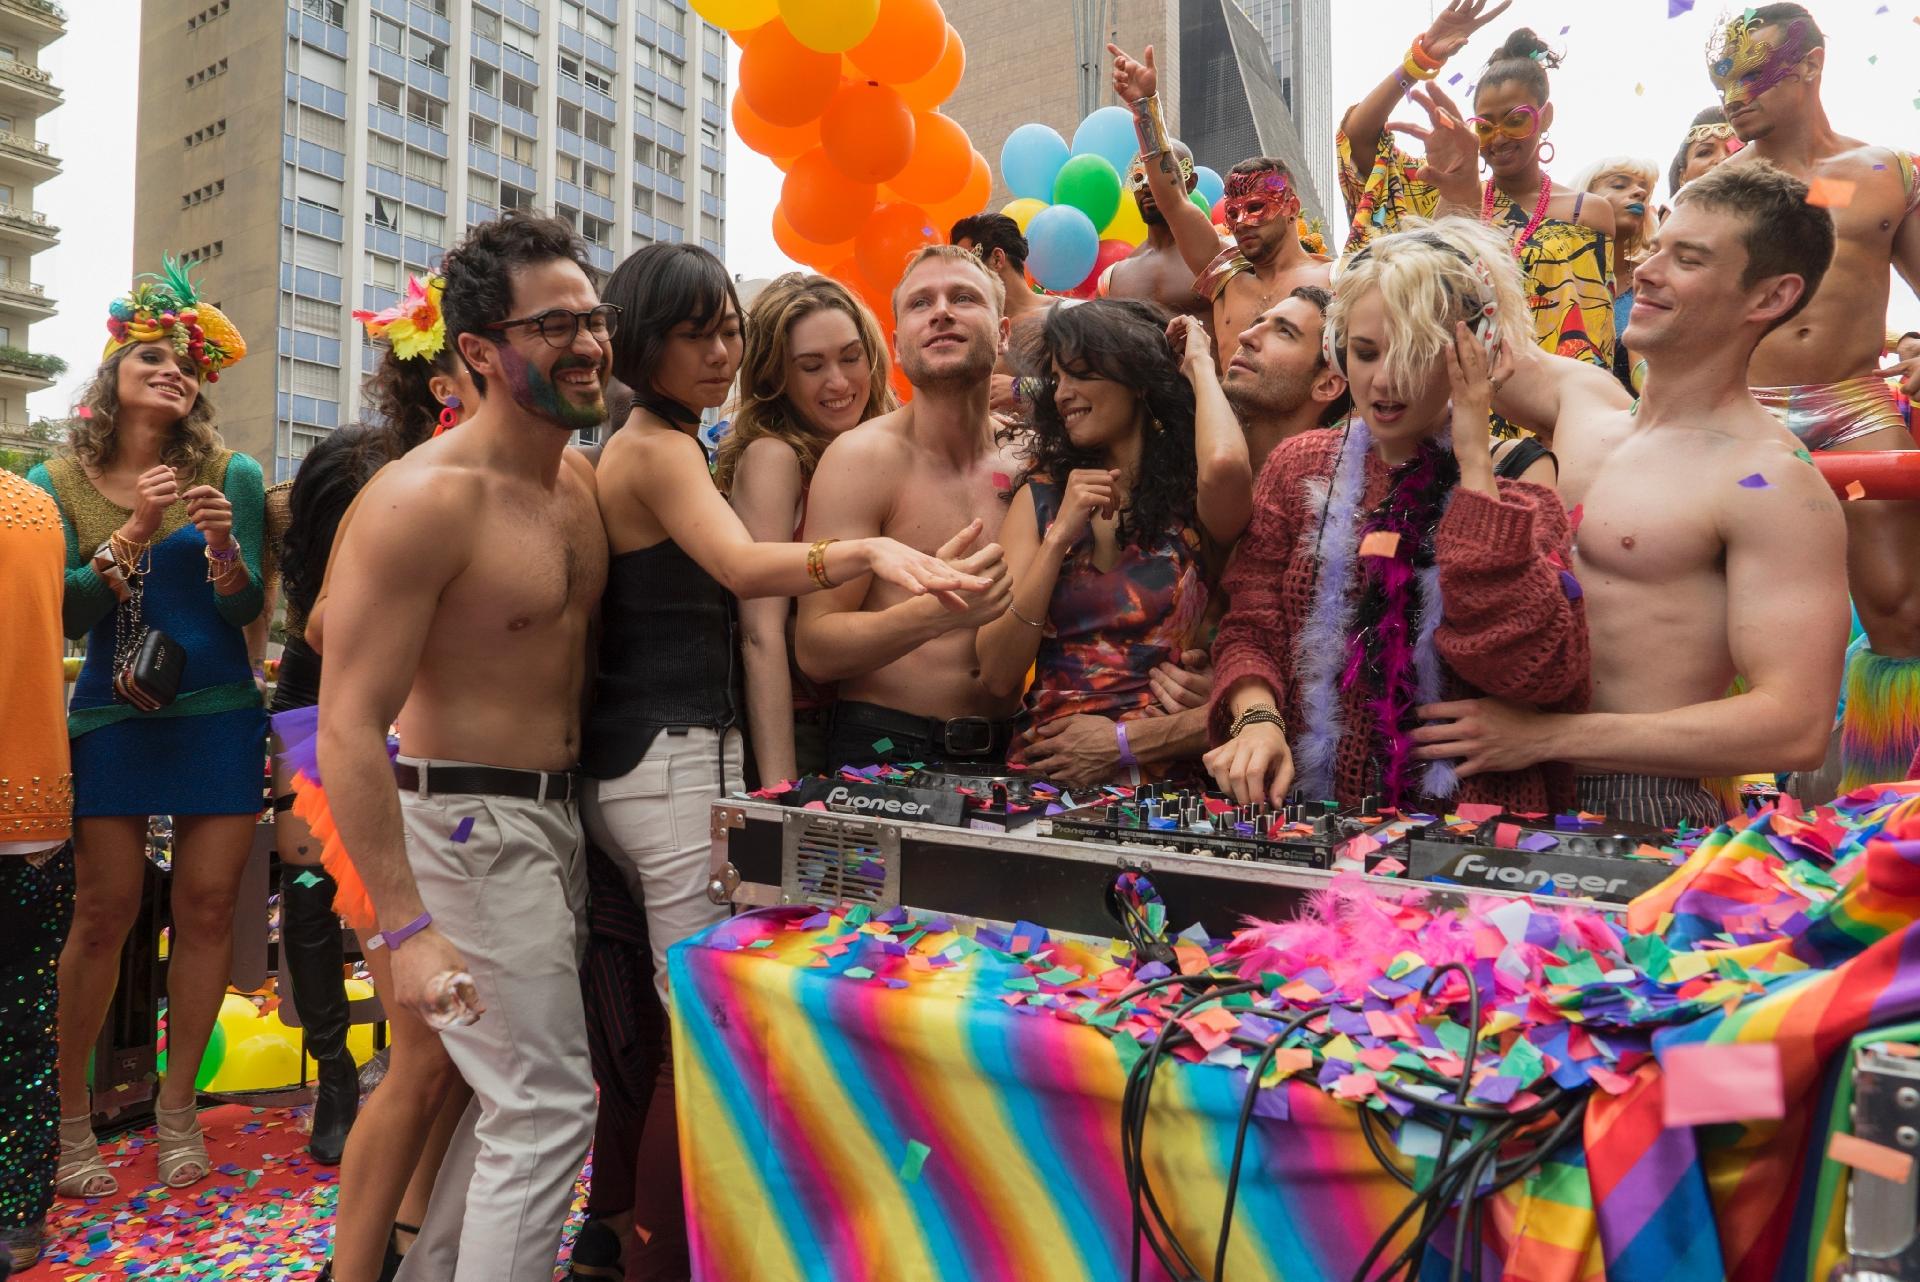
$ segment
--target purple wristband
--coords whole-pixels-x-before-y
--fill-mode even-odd
[[[1114,721],[1119,753],[1119,763],[1123,766],[1135,768],[1139,763],[1130,746],[1127,729],[1123,721]]]
[[[236,540],[223,549],[214,549],[208,546],[207,555],[210,559],[223,563],[230,563],[240,555],[240,548]]]
[[[392,931],[376,933],[366,940],[367,949],[382,948],[395,949],[431,924],[432,918],[430,913],[424,911],[419,917]]]

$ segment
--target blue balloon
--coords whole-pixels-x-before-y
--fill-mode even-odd
[[[1050,201],[1053,184],[1060,170],[1070,156],[1068,145],[1058,132],[1043,124],[1027,123],[1014,130],[1006,140],[1001,153],[1001,173],[1008,188],[1017,197]]]
[[[1097,110],[1085,118],[1074,132],[1072,155],[1096,154],[1107,159],[1124,180],[1137,152],[1137,142],[1131,113],[1123,107],[1109,106]]]
[[[1071,290],[1081,285],[1094,268],[1099,250],[1099,233],[1087,215],[1072,206],[1054,205],[1037,213],[1028,225],[1026,233],[1029,246],[1028,267],[1037,282],[1047,289],[1062,292]]]
[[[1224,181],[1217,172],[1206,166],[1198,166],[1196,170],[1197,186],[1196,191],[1204,197],[1209,209],[1224,196]]]

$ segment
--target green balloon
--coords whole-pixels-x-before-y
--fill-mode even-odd
[[[1191,200],[1211,221],[1213,210],[1203,194],[1196,190],[1189,195]]]
[[[1053,204],[1075,207],[1089,218],[1096,229],[1107,227],[1120,206],[1121,184],[1119,174],[1104,156],[1088,154],[1071,157],[1057,175],[1053,189]]]
[[[224,1059],[226,1048],[226,1033],[217,1020],[212,1029],[195,1081],[196,1091],[204,1091],[217,1075]],[[161,1048],[156,1057],[156,1070],[161,1075],[166,1074],[168,1063],[168,1051]],[[89,1064],[89,1077],[91,1077],[91,1058]]]

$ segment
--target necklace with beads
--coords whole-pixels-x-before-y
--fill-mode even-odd
[[[1542,174],[1542,184],[1539,197],[1531,217],[1516,240],[1512,251],[1516,260],[1520,259],[1525,247],[1545,219],[1552,196],[1553,186],[1549,176]],[[1494,181],[1489,179],[1485,186],[1481,216],[1482,223],[1488,225],[1492,223],[1498,193]]]

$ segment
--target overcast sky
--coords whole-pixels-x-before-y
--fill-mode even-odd
[[[61,305],[61,315],[32,327],[31,346],[63,356],[76,369],[58,386],[31,399],[35,414],[61,415],[100,352],[105,304],[126,286],[131,273],[133,133],[138,37],[131,0],[80,0],[70,5],[71,32],[41,56],[65,94],[65,106],[40,121],[40,134],[64,161],[63,175],[38,189],[36,203],[62,230],[62,244],[33,259],[33,274]],[[1713,101],[1701,54],[1720,7],[1716,0],[1698,0],[1693,12],[1669,20],[1670,0],[1519,0],[1460,57],[1449,71],[1472,75],[1511,27],[1527,23],[1568,54],[1566,65],[1554,75],[1556,178],[1569,183],[1591,160],[1625,151],[1655,160],[1663,172],[1693,112]],[[1811,6],[1830,38],[1825,98],[1836,129],[1871,141],[1913,147],[1920,144],[1919,5],[1913,0],[1816,0]],[[1388,73],[1434,9],[1428,0],[1337,0],[1334,6],[1334,73],[1336,112]],[[768,228],[781,177],[768,162],[729,142],[728,265],[744,276],[766,276],[793,268],[773,244]],[[1896,281],[1892,313],[1899,328],[1920,328],[1920,301]],[[1035,56],[1034,75],[1070,61],[1070,51]]]

